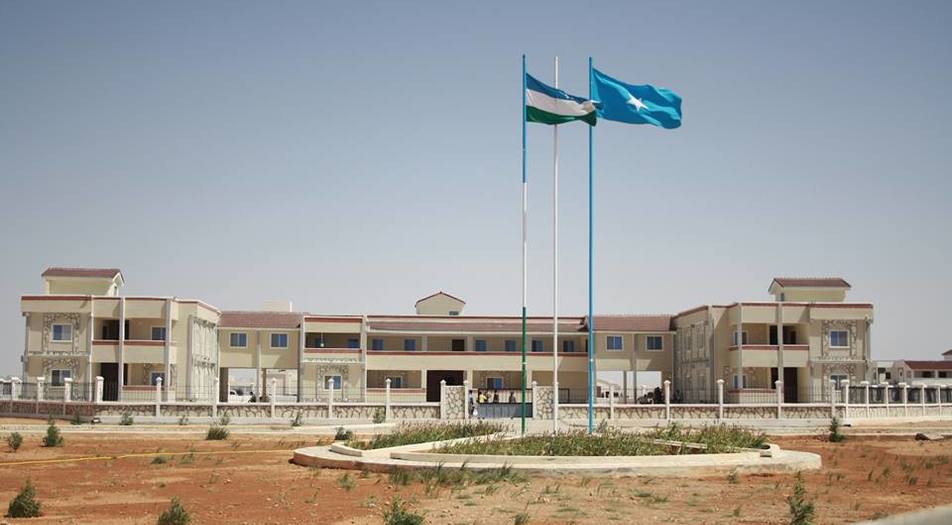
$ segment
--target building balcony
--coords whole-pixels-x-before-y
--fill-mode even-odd
[[[728,348],[730,361],[733,366],[756,367],[778,367],[779,345],[752,344],[748,345],[744,344],[741,348],[732,345]],[[783,361],[784,367],[798,368],[807,366],[809,358],[809,345],[792,345],[784,344]]]
[[[126,339],[123,343],[123,350],[122,361],[128,363],[164,363],[165,357],[165,341],[141,340]],[[119,347],[119,340],[93,340],[93,362],[120,362]],[[171,344],[170,363],[176,363],[176,344]]]

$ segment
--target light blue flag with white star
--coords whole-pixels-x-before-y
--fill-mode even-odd
[[[649,85],[635,85],[622,82],[602,73],[596,69],[592,69],[592,98],[596,105],[598,118],[633,124],[649,124],[669,129],[678,128],[681,124],[681,97],[670,90]]]

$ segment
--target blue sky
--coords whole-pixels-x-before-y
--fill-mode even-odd
[[[616,78],[674,88],[684,98],[684,126],[676,131],[603,122],[596,129],[596,304],[599,312],[675,312],[705,303],[767,299],[766,288],[774,275],[842,275],[855,286],[850,298],[875,302],[874,357],[930,358],[952,346],[948,325],[952,210],[949,205],[952,109],[947,93],[952,81],[952,5],[946,2],[691,2],[545,3],[27,2],[0,2],[0,237],[4,250],[0,289],[0,373],[16,373],[23,342],[18,297],[41,290],[40,272],[48,265],[120,266],[128,281],[125,293],[199,297],[222,308],[255,308],[268,299],[291,299],[298,309],[330,313],[409,313],[414,300],[440,288],[468,300],[467,313],[518,314],[520,303],[520,55],[528,54],[530,73],[551,80],[553,55],[562,59],[561,88],[586,95],[586,59]],[[586,308],[586,148],[584,124],[561,130],[561,312],[582,314]],[[529,128],[530,202],[530,314],[551,312],[551,129],[535,124]]]

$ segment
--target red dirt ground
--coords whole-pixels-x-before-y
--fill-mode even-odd
[[[206,441],[198,436],[153,435],[65,434],[65,447],[40,448],[40,434],[28,433],[21,450],[13,454],[0,445],[0,506],[11,499],[27,478],[33,479],[46,516],[28,523],[93,523],[116,524],[153,523],[176,495],[200,524],[308,523],[381,524],[382,507],[396,494],[409,501],[413,508],[426,514],[429,524],[510,524],[517,513],[528,512],[531,524],[672,523],[787,523],[788,510],[785,498],[792,492],[793,475],[744,476],[700,479],[588,478],[576,476],[538,477],[525,482],[426,490],[419,482],[406,486],[392,486],[388,476],[301,467],[288,463],[292,449],[316,443],[318,438],[236,435],[223,442]],[[804,475],[808,497],[817,503],[817,523],[843,523],[952,502],[952,441],[916,442],[910,437],[851,437],[846,443],[832,444],[813,437],[779,437],[771,439],[782,447],[822,454],[825,468]],[[99,455],[99,459],[19,464],[26,461],[58,460]],[[155,453],[163,453],[166,463],[153,463]],[[136,453],[144,456],[117,457]]]

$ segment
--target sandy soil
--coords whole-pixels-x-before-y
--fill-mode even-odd
[[[396,494],[427,515],[427,524],[510,524],[517,513],[528,512],[531,524],[672,523],[786,523],[788,512],[786,498],[792,491],[793,475],[746,476],[700,479],[538,477],[524,483],[425,490],[421,483],[394,487],[387,476],[294,466],[288,462],[293,448],[316,443],[317,438],[236,435],[224,442],[207,442],[197,436],[103,435],[66,435],[66,446],[53,449],[39,447],[40,435],[28,434],[20,451],[11,453],[0,443],[0,506],[10,500],[27,478],[33,479],[46,516],[28,523],[153,523],[173,496],[178,496],[200,524],[302,523],[381,524],[382,507]],[[842,523],[952,502],[952,441],[916,442],[910,437],[854,437],[842,444],[832,444],[813,437],[779,437],[772,440],[787,448],[817,452],[824,457],[824,469],[805,475],[808,497],[817,503],[818,523]],[[167,461],[153,464],[157,452]]]

